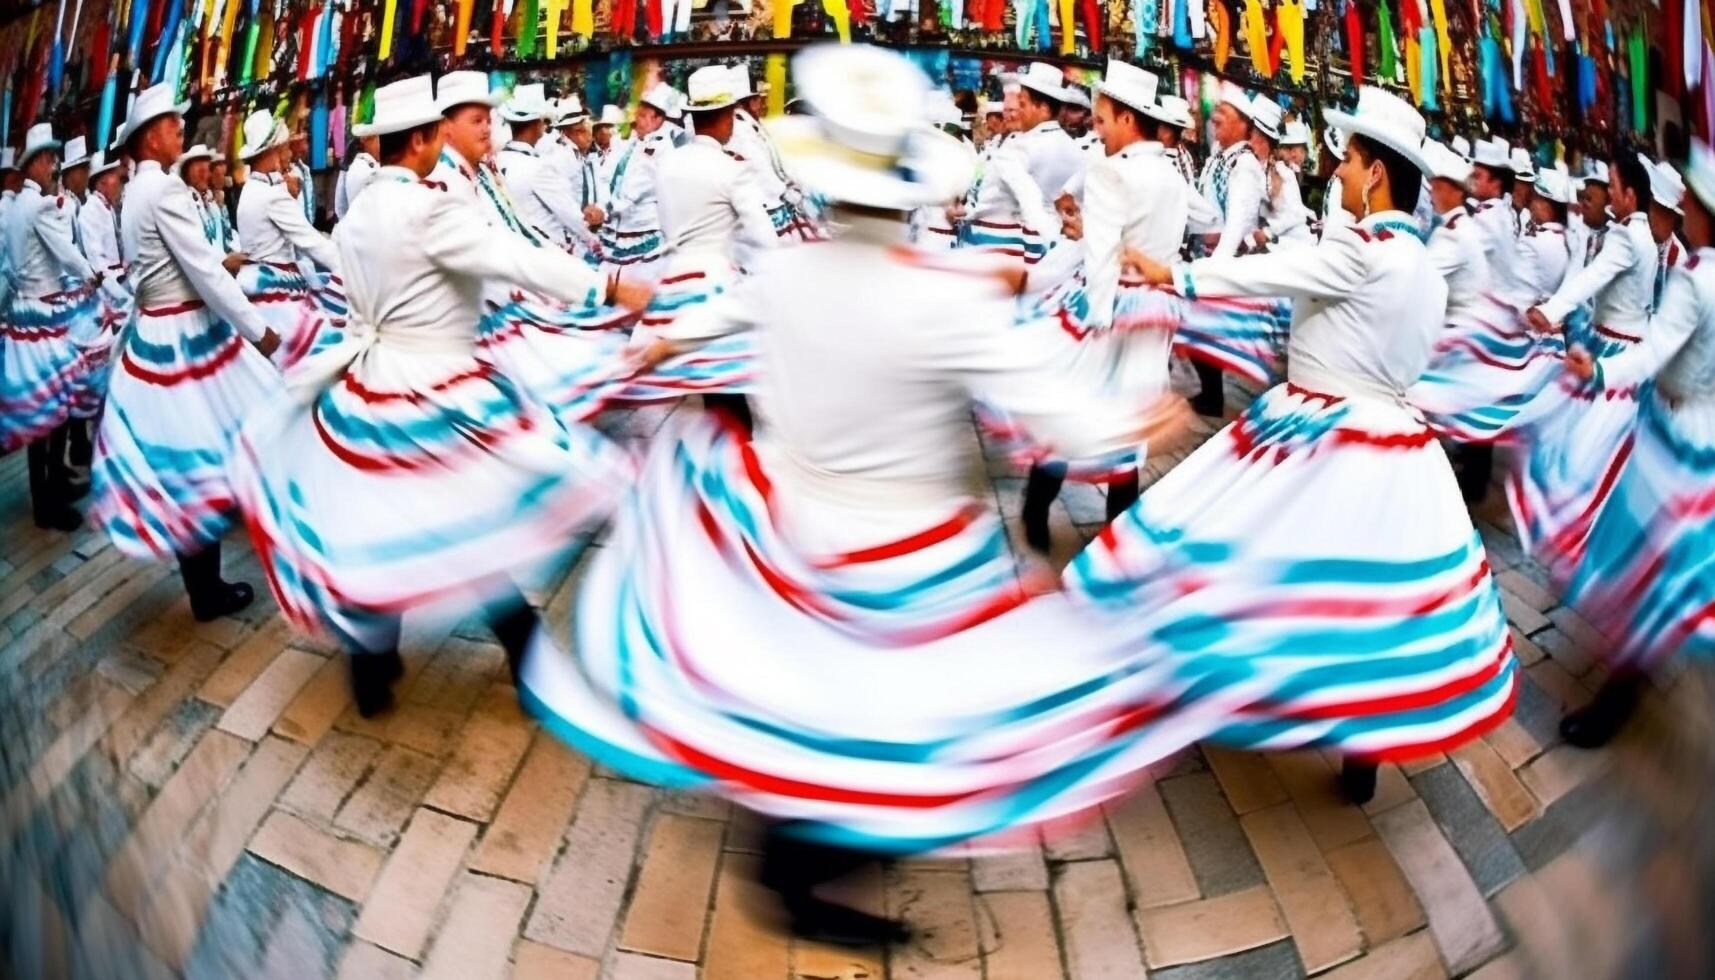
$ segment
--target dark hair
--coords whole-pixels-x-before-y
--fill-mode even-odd
[[[1388,178],[1389,186],[1395,207],[1399,210],[1410,213],[1415,210],[1422,188],[1423,176],[1419,168],[1398,152],[1360,134],[1353,134],[1348,141],[1347,149],[1348,153],[1356,151],[1364,161],[1380,161]]]
[[[420,134],[425,140],[432,139],[435,131],[441,124],[441,120],[436,120],[405,130],[379,135],[379,158],[382,163],[393,163],[410,150],[413,137]]]
[[[1504,168],[1479,163],[1474,165],[1475,168],[1480,168],[1492,178],[1499,183],[1501,196],[1509,196],[1512,192],[1517,179],[1513,171],[1509,168]]]
[[[1047,95],[1025,86],[1020,86],[1021,97],[1028,100],[1034,105],[1045,107],[1052,115],[1057,115],[1063,103]]]
[[[1617,176],[1623,185],[1637,195],[1637,210],[1646,212],[1654,201],[1650,184],[1649,171],[1637,153],[1627,150],[1617,153],[1611,164],[1611,176]]]

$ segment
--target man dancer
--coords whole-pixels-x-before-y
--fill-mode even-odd
[[[501,107],[501,115],[512,129],[512,138],[496,156],[497,165],[521,218],[557,247],[570,252],[574,238],[571,229],[582,222],[581,208],[573,198],[563,171],[541,156],[538,147],[544,140],[548,124],[557,110],[547,101],[542,83],[519,85],[509,100]]]
[[[266,360],[281,342],[222,266],[222,255],[207,241],[189,187],[166,171],[183,153],[183,106],[172,103],[172,85],[160,85],[137,95],[119,138],[136,167],[122,214],[122,242],[138,309],[111,376],[91,471],[97,512],[119,551],[137,557],[176,557],[195,618],[205,622],[244,609],[254,598],[250,585],[222,580],[220,539],[233,517],[233,498],[225,466],[230,439],[243,419],[280,395],[280,376]]]
[[[668,117],[677,111],[678,92],[662,81],[645,93],[638,108],[632,136],[614,166],[607,205],[586,208],[586,219],[599,230],[603,261],[609,271],[644,285],[653,285],[665,254],[656,199],[656,168],[663,157],[673,148],[674,138]]]
[[[1199,250],[1217,258],[1236,256],[1243,244],[1253,239],[1266,190],[1265,170],[1251,145],[1253,101],[1237,85],[1223,84],[1222,99],[1212,115],[1217,150],[1205,164],[1197,186],[1217,217],[1214,223],[1200,224],[1193,215],[1191,231],[1204,233]],[[1199,359],[1192,362],[1202,389],[1192,401],[1192,408],[1200,415],[1219,418],[1225,414],[1224,381],[1219,370]]]
[[[340,173],[335,190],[335,217],[342,220],[356,198],[374,177],[380,165],[376,157],[378,150],[378,140],[372,137],[355,140],[358,148],[346,168]]]
[[[573,253],[581,257],[598,255],[599,245],[584,216],[584,209],[595,203],[596,179],[592,152],[593,136],[589,117],[577,95],[567,95],[556,104],[554,130],[537,145],[540,153],[547,144],[553,151],[543,153],[544,169],[558,185],[547,193],[557,196],[562,188],[571,208],[561,220]]]
[[[291,158],[288,170],[294,177],[298,187],[297,196],[304,210],[306,219],[312,227],[316,227],[319,215],[317,205],[313,173],[308,162],[308,136],[306,130],[298,129],[293,132],[289,145]]]

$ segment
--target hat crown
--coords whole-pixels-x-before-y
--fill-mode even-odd
[[[687,93],[690,109],[706,108],[710,109],[724,107],[736,101],[738,97],[734,73],[731,69],[720,65],[711,65],[696,69],[687,80]],[[748,87],[748,78],[746,74],[746,87]]]
[[[87,156],[87,142],[85,136],[76,136],[66,142],[64,152],[67,163],[73,163],[85,160]]]
[[[1152,72],[1132,64],[1116,59],[1109,59],[1104,76],[1096,88],[1100,93],[1141,111],[1146,110],[1154,105],[1160,85],[1160,78]]]
[[[1511,155],[1509,145],[1504,139],[1492,138],[1477,141],[1473,149],[1473,162],[1482,166],[1504,168],[1511,165]]]
[[[1564,204],[1570,203],[1574,194],[1574,185],[1569,175],[1559,169],[1545,169],[1538,172],[1532,188],[1537,194],[1555,203]]]
[[[1278,134],[1283,114],[1281,107],[1273,100],[1264,95],[1258,95],[1251,100],[1249,115],[1255,125],[1263,129],[1267,135],[1273,136]]]
[[[1422,151],[1429,168],[1428,172],[1430,177],[1443,179],[1462,184],[1470,177],[1471,165],[1466,160],[1452,149],[1438,141],[1427,140],[1423,143]]]
[[[1281,141],[1284,145],[1295,146],[1307,146],[1310,141],[1310,131],[1308,125],[1301,120],[1296,119],[1286,125]]]
[[[599,125],[617,126],[624,122],[624,112],[615,104],[605,104],[602,109],[598,122]]]
[[[1639,153],[1639,158],[1648,172],[1651,196],[1654,201],[1669,209],[1677,212],[1681,209],[1685,192],[1685,184],[1679,173],[1670,165],[1664,162],[1656,162]]]
[[[376,120],[381,118],[381,95],[384,90],[395,89],[391,96],[397,105],[403,105],[422,97],[426,88],[432,88],[431,100],[444,112],[461,105],[470,104],[492,105],[494,101],[490,88],[487,73],[475,70],[459,70],[445,74],[436,82],[431,83],[427,75],[401,80],[377,90],[375,104]]]
[[[353,133],[360,138],[405,131],[436,121],[442,117],[442,106],[435,97],[435,84],[428,74],[398,80],[379,88],[374,92],[372,117],[370,122],[354,126]]]
[[[56,142],[54,137],[51,123],[43,122],[30,126],[26,133],[25,141],[26,153],[32,148]]]
[[[1059,68],[1046,62],[1030,62],[1016,77],[1018,84],[1058,100],[1064,100],[1064,72]]]
[[[752,86],[748,69],[744,64],[735,64],[728,68],[729,81],[736,98],[741,99],[748,98],[759,93]]]
[[[678,93],[668,82],[658,81],[645,91],[639,101],[651,106],[670,116],[675,113]]]

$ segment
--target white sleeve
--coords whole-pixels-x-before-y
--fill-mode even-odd
[[[155,211],[156,228],[182,273],[196,292],[216,314],[230,323],[250,341],[260,341],[268,331],[267,324],[222,265],[225,256],[206,237],[189,188],[180,181],[160,196]]]
[[[479,279],[495,279],[554,297],[566,303],[596,305],[606,299],[607,280],[587,264],[558,249],[537,247],[507,229],[488,225],[475,210],[475,205],[461,202],[445,192],[436,190],[438,197],[426,215],[421,232],[427,256],[438,268]]]
[[[286,193],[274,193],[269,196],[267,208],[268,218],[294,247],[307,256],[320,268],[335,273],[339,271],[337,250],[330,239],[310,225],[297,201]]]
[[[1465,265],[1465,252],[1461,245],[1458,232],[1451,230],[1445,230],[1440,233],[1431,235],[1426,247],[1430,264],[1441,277],[1449,278],[1458,273]]]
[[[1090,169],[1086,191],[1086,206],[1084,210],[1083,261],[1088,305],[1087,323],[1093,326],[1105,326],[1111,322],[1120,275],[1125,196],[1124,177],[1113,167],[1099,165]]]
[[[65,274],[80,280],[93,278],[94,270],[77,245],[72,228],[72,217],[65,205],[64,198],[60,197],[43,204],[36,214],[35,231],[50,253],[57,261]]]
[[[560,224],[575,233],[575,229],[584,225],[582,207],[572,195],[573,177],[565,155],[556,154],[552,159],[544,161],[536,170],[530,190],[548,213]]]
[[[731,203],[739,222],[741,235],[757,250],[771,249],[778,244],[778,238],[762,198],[757,182],[750,178],[748,168],[739,165],[740,178],[734,186]]]
[[[1634,386],[1654,377],[1660,370],[1690,339],[1703,315],[1702,303],[1692,276],[1678,269],[1672,271],[1659,309],[1649,322],[1641,343],[1634,344],[1613,356],[1599,360],[1597,366],[1599,387],[1606,389],[1622,389]]]
[[[1568,278],[1552,296],[1539,307],[1550,322],[1558,324],[1564,321],[1571,312],[1590,300],[1606,286],[1633,266],[1637,260],[1631,238],[1624,227],[1616,226],[1607,234],[1601,249],[1593,260],[1575,275]]]
[[[1362,283],[1368,271],[1362,253],[1364,245],[1355,228],[1341,225],[1326,229],[1321,243],[1315,248],[1299,248],[1242,257],[1211,258],[1174,266],[1174,288],[1189,299],[1201,296],[1308,297],[1333,300],[1348,295]]]
[[[1259,225],[1258,219],[1264,194],[1263,174],[1260,163],[1247,155],[1242,161],[1234,166],[1228,183],[1226,206],[1219,243],[1213,253],[1214,258],[1232,257],[1257,229]]]

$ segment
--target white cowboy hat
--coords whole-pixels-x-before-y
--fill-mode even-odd
[[[760,94],[752,85],[748,69],[744,64],[736,64],[728,67],[730,80],[736,99],[741,101]]]
[[[1087,110],[1092,108],[1091,90],[1086,90],[1083,86],[1068,84],[1062,88],[1065,96],[1063,100],[1066,104]]]
[[[821,45],[805,49],[792,60],[793,77],[812,114],[770,119],[767,124],[786,168],[807,188],[832,200],[899,211],[954,200],[967,190],[976,176],[977,158],[966,144],[924,122],[922,112],[932,90],[928,78],[909,59],[880,47]]]
[[[1474,164],[1486,167],[1497,171],[1506,172],[1511,168],[1510,150],[1506,141],[1499,138],[1479,139],[1474,145],[1471,159]]]
[[[501,107],[501,117],[510,123],[526,123],[549,118],[553,113],[553,108],[546,99],[544,85],[540,83],[529,83],[516,86],[511,96]]]
[[[1254,126],[1270,139],[1278,141],[1281,134],[1280,126],[1283,116],[1282,110],[1278,103],[1264,95],[1259,95],[1251,100],[1249,116]]]
[[[644,92],[640,99],[640,103],[652,106],[671,118],[676,114],[676,108],[678,101],[678,93],[671,85],[665,82],[657,82]]]
[[[110,170],[116,169],[123,165],[123,160],[117,156],[110,156],[105,152],[98,152],[91,157],[90,170],[90,175],[92,179]]]
[[[1013,76],[1018,85],[1046,96],[1058,102],[1066,100],[1066,95],[1063,70],[1053,65],[1041,62],[1033,62],[1026,65],[1024,69]]]
[[[1095,82],[1094,93],[1109,98],[1143,114],[1150,114],[1155,105],[1160,79],[1154,73],[1118,59],[1109,59],[1104,77]]]
[[[353,134],[360,138],[407,131],[436,121],[442,117],[443,109],[435,97],[433,83],[429,75],[425,74],[396,81],[375,90],[373,101],[373,112],[370,122],[353,126]]]
[[[1664,162],[1655,162],[1639,153],[1639,158],[1648,171],[1651,196],[1654,202],[1676,214],[1683,215],[1683,202],[1686,186],[1679,173],[1670,165]]]
[[[284,124],[275,118],[272,112],[266,109],[257,109],[246,117],[242,126],[242,142],[239,154],[241,160],[248,161],[268,151],[287,144],[291,137]]]
[[[1473,169],[1472,164],[1446,145],[1433,140],[1426,140],[1421,148],[1428,165],[1426,173],[1429,178],[1444,180],[1462,186],[1466,184]]]
[[[1542,169],[1537,175],[1532,187],[1535,194],[1554,203],[1564,205],[1571,204],[1577,192],[1574,183],[1568,174],[1558,169]]]
[[[1421,171],[1429,170],[1422,151],[1426,127],[1422,115],[1401,97],[1374,86],[1360,88],[1357,109],[1350,113],[1334,109],[1325,112],[1329,127],[1340,129],[1349,135],[1360,135],[1398,153]]]
[[[1715,211],[1715,156],[1708,143],[1694,137],[1690,141],[1688,160],[1684,172],[1684,182],[1689,192],[1708,210]]]
[[[182,176],[184,167],[189,163],[198,160],[212,160],[212,151],[205,144],[195,144],[185,151],[175,162],[173,166],[173,172],[177,175]]]
[[[1231,105],[1249,119],[1251,108],[1251,98],[1244,88],[1234,83],[1223,80],[1220,86],[1220,102]]]
[[[554,124],[556,129],[586,121],[589,117],[583,106],[580,98],[573,93],[559,99],[555,106],[556,110]]]
[[[137,95],[132,104],[115,140],[116,145],[123,146],[144,126],[160,116],[170,114],[182,116],[189,106],[189,101],[174,103],[172,99],[174,86],[169,83],[163,83],[146,89]]]
[[[1610,176],[1608,164],[1604,161],[1597,159],[1586,159],[1586,172],[1583,179],[1586,184],[1593,183],[1601,184],[1606,187],[1610,184]]]
[[[1145,110],[1159,122],[1181,129],[1191,128],[1193,122],[1188,101],[1176,95],[1161,94],[1158,103],[1152,110]]]
[[[54,136],[51,124],[44,122],[31,126],[26,133],[23,148],[18,157],[18,168],[27,167],[33,156],[40,152],[51,150],[59,150],[63,143]]]
[[[78,136],[72,138],[65,143],[61,165],[61,172],[89,163],[90,156],[87,149],[87,142],[85,136]]]
[[[1471,142],[1465,136],[1455,134],[1448,142],[1448,146],[1454,153],[1468,161],[1470,160],[1472,152]]]
[[[978,115],[985,117],[991,115],[1004,115],[1004,102],[999,100],[993,100],[983,99],[979,101]]]
[[[598,126],[612,126],[616,127],[623,124],[625,120],[624,112],[615,104],[605,104],[602,109],[600,115],[594,124]]]
[[[472,70],[461,70],[444,74],[435,84],[433,101],[439,115],[443,115],[455,108],[465,105],[479,105],[493,108],[503,102],[503,94],[490,90],[488,76],[484,72]]]
[[[1296,119],[1286,124],[1279,141],[1280,145],[1284,147],[1293,146],[1309,146],[1311,135],[1308,125],[1301,120]]]
[[[710,65],[694,70],[687,80],[687,97],[686,106],[692,113],[715,111],[728,108],[736,104],[742,96],[737,85],[734,72],[721,65]],[[744,87],[748,95],[748,76],[746,75]]]
[[[1510,165],[1516,178],[1527,180],[1533,180],[1536,173],[1536,168],[1530,152],[1526,147],[1513,147],[1510,158]]]

